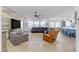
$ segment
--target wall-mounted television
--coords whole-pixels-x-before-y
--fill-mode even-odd
[[[11,29],[14,29],[21,28],[21,21],[11,18]]]

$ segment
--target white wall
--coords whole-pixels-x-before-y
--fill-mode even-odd
[[[1,25],[1,6],[0,9],[0,50],[1,52],[2,40],[2,36]]]
[[[77,20],[77,26],[76,37],[76,49],[79,53],[79,20]],[[79,18],[79,7],[77,7],[77,18]]]
[[[34,19],[39,20],[41,19],[37,18],[34,17],[35,11],[37,11],[39,15],[43,15],[41,16],[49,18],[51,17],[56,18],[56,17],[61,18],[74,18],[74,8],[76,7],[72,6],[29,6],[31,7],[27,6],[4,6],[14,11],[20,16],[26,17],[27,18],[27,16],[31,18],[33,20]],[[28,30],[27,27],[27,25],[23,24],[23,28],[24,30]],[[25,19],[23,23],[26,23],[28,19],[26,19]],[[60,20],[62,19],[57,19]]]

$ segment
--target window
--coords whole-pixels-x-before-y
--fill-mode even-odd
[[[40,24],[41,27],[46,27],[46,22],[45,21],[41,21]]]
[[[49,22],[49,27],[54,28],[58,28],[56,27],[60,28],[60,22],[51,21],[53,22]]]
[[[58,28],[56,27],[60,28],[60,22],[55,22],[55,27]]]
[[[32,28],[33,26],[33,21],[29,21],[28,24],[27,22],[28,28]]]
[[[49,22],[49,27],[54,28],[54,22]]]
[[[70,24],[72,24],[68,21],[66,21],[66,27],[70,27]]]
[[[39,21],[34,21],[34,27],[39,27]]]

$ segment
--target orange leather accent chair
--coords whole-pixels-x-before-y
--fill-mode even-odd
[[[55,28],[49,32],[47,33],[49,34],[43,34],[43,40],[49,43],[54,43],[52,42],[56,41],[57,35],[60,30],[57,28]]]

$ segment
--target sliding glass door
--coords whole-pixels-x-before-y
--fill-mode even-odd
[[[54,28],[60,28],[61,25],[60,22],[56,22],[52,21],[53,22],[49,22],[49,27]]]
[[[41,21],[29,21],[27,22],[28,28],[32,29],[30,28],[35,27],[47,27],[56,28],[60,28],[61,24],[60,26],[60,22],[56,21],[58,22],[54,21],[56,22],[52,21],[52,22]]]

